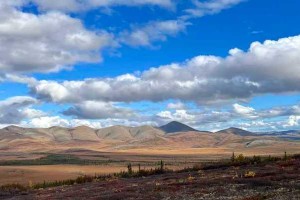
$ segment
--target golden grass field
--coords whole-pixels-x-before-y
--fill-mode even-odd
[[[32,183],[41,183],[44,181],[48,182],[55,181],[65,180],[70,179],[74,179],[80,176],[88,175],[90,176],[99,175],[103,175],[117,173],[121,171],[126,171],[127,167],[125,163],[120,165],[89,165],[85,166],[79,165],[53,165],[31,166],[0,166],[0,185],[16,183],[19,183],[23,185],[28,185]],[[176,166],[168,166],[168,168],[176,170],[181,169],[184,167]],[[142,170],[143,169],[155,168],[154,164],[153,166],[141,166]],[[138,168],[137,166],[133,166],[133,170],[137,170]],[[191,165],[186,164],[186,167]]]
[[[0,166],[0,185],[5,184],[12,183],[29,184],[29,182],[35,183],[39,183],[45,181],[52,181],[69,179],[76,178],[83,175],[107,174],[118,172],[122,170],[126,170],[126,167],[118,166],[91,166],[69,165],[45,165],[41,166]]]
[[[99,165],[47,165],[25,166],[0,166],[0,185],[11,183],[20,183],[26,185],[30,183],[39,183],[45,181],[54,181],[75,178],[82,175],[109,174],[127,170],[127,163],[132,163],[134,169],[137,169],[137,165],[140,164],[142,168],[156,168],[155,164],[161,160],[165,162],[167,167],[171,169],[179,169],[191,166],[200,162],[210,161],[230,158],[234,150],[236,154],[236,155],[242,153],[247,156],[260,155],[277,155],[282,156],[287,148],[283,146],[276,148],[263,148],[237,149],[235,150],[228,148],[197,148],[175,149],[164,148],[156,149],[139,149],[121,150],[113,152],[102,152],[86,150],[81,150],[68,152],[69,155],[73,155],[81,159],[105,161],[105,164]],[[13,154],[9,153],[1,153],[0,156],[1,160],[5,159],[10,160],[30,159],[28,158],[35,159],[44,155],[30,154],[26,154],[22,155],[22,153]],[[288,153],[292,154],[296,153],[300,153],[300,145],[288,149]]]

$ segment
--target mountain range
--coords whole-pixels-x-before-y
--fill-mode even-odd
[[[115,126],[99,129],[95,129],[85,126],[81,126],[73,128],[58,127],[42,128],[24,128],[16,126],[9,126],[0,130],[0,150],[5,151],[39,151],[77,148],[107,150],[111,151],[115,150],[145,148],[152,148],[156,149],[167,148],[171,149],[186,148],[245,148],[280,145],[287,145],[288,142],[292,145],[299,145],[300,131],[291,131],[263,133],[254,133],[244,130],[232,127],[221,131],[215,132],[200,131],[179,122],[171,122],[160,127],[144,126],[137,127]]]

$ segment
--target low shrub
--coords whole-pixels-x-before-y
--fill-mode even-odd
[[[45,181],[42,183],[33,184],[31,187],[31,188],[36,189],[45,188],[61,186],[69,185],[80,184],[91,182],[96,179],[96,177],[88,176],[81,176],[74,179],[70,179],[59,181],[47,182]]]
[[[256,176],[256,173],[253,171],[247,171],[244,175],[245,178],[252,178]]]
[[[160,174],[173,172],[173,170],[164,169],[158,168],[152,169],[153,168],[149,169],[141,169],[138,171],[130,170],[132,171],[122,171],[118,173],[113,173],[114,177],[123,178],[140,177],[144,177],[153,175],[157,175]]]
[[[29,189],[28,188],[20,184],[14,183],[12,184],[7,184],[0,186],[0,190],[3,191],[12,193],[11,192],[21,191],[25,191]]]

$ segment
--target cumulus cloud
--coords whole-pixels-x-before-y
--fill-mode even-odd
[[[163,7],[172,7],[175,3],[170,0],[146,0],[142,1],[138,0],[87,0],[83,1],[79,0],[67,0],[54,3],[50,0],[2,0],[0,4],[0,69],[4,71],[12,73],[19,72],[56,72],[64,69],[68,69],[78,62],[100,62],[102,59],[101,53],[103,49],[110,47],[116,47],[120,44],[124,44],[136,47],[139,46],[153,46],[156,42],[165,41],[168,37],[173,36],[185,31],[186,27],[191,24],[185,19],[180,17],[173,20],[161,20],[149,22],[143,25],[134,25],[128,30],[122,31],[118,34],[118,38],[104,30],[91,31],[86,29],[80,20],[71,17],[63,12],[74,12],[101,7],[155,5]],[[36,4],[40,10],[47,11],[40,14],[26,13],[21,11],[23,7],[31,3]],[[222,3],[219,7],[226,6],[227,3]],[[194,4],[198,7],[199,2]],[[212,12],[207,14],[212,14],[218,12]]]
[[[237,126],[245,130],[260,132],[266,132],[282,130],[286,125],[286,123],[282,121],[270,121],[258,120],[254,120],[256,121],[242,122],[238,123]]]
[[[233,107],[234,108],[233,111],[239,116],[241,116],[247,118],[258,118],[265,119],[279,117],[287,116],[300,115],[300,106],[298,105],[288,106],[274,107],[267,109],[255,110],[254,108],[240,105],[238,104],[234,104]]]
[[[132,110],[118,107],[114,105],[111,103],[99,102],[91,101],[87,101],[80,104],[76,104],[76,105],[63,112],[63,114],[71,116],[75,116],[76,118],[83,119],[101,119],[112,118],[116,119],[121,118],[121,119],[125,118],[129,118],[135,116],[134,112]]]
[[[242,119],[242,122],[238,123],[239,127],[246,129],[266,131],[275,130],[281,130],[287,128],[298,128],[300,120],[300,106],[296,105],[276,107],[265,109],[256,110],[250,107],[242,106],[238,104],[234,104],[234,114],[232,120],[237,119]]]
[[[173,103],[169,103],[167,106],[168,110],[169,109],[181,110],[186,108],[185,104],[184,104],[181,102],[177,102]]]
[[[79,126],[88,126],[92,128],[102,128],[102,122],[98,121],[85,120],[77,119],[66,119],[60,116],[40,116],[42,117],[38,117],[27,120],[20,123],[20,126],[34,128],[47,128],[55,126],[62,127],[71,128]]]
[[[43,117],[33,118],[27,122],[23,122],[22,125],[25,126],[37,128],[48,128],[53,126],[68,127],[70,126],[69,121],[58,116],[45,116]]]
[[[243,106],[239,104],[234,104],[233,107],[235,112],[239,114],[247,116],[252,116],[250,115],[256,110],[250,107]]]
[[[4,83],[4,81],[20,83],[24,84],[33,85],[38,83],[38,82],[35,78],[21,75],[11,74],[0,74],[0,80],[1,78]]]
[[[295,105],[291,106],[286,106],[276,107],[269,109],[261,111],[260,112],[258,115],[259,116],[262,118],[269,118],[281,116],[287,116],[296,115],[300,115],[300,106],[298,105]]]
[[[195,119],[195,116],[190,114],[185,110],[177,110],[173,113],[169,111],[162,111],[157,114],[158,117],[166,119],[169,121],[190,121]]]
[[[35,3],[40,9],[41,10],[46,11],[53,10],[57,10],[65,12],[74,12],[83,11],[104,7],[126,6],[141,6],[148,5],[157,6],[165,8],[171,8],[174,6],[174,2],[171,1],[173,0],[68,0],[58,1],[54,3],[53,4],[53,0],[30,0],[30,1]]]
[[[5,100],[0,101],[0,124],[17,124],[21,122],[23,120],[29,118],[33,118],[43,116],[45,115],[45,113],[41,111],[30,108],[32,106],[38,103],[39,102],[35,99],[31,97],[23,96],[15,96],[17,97],[12,97]]]
[[[300,116],[293,115],[289,117],[287,122],[286,127],[290,127],[299,126],[300,118]]]
[[[36,14],[22,12],[19,8],[15,7],[7,1],[0,2],[0,68],[2,72],[52,72],[67,68],[79,62],[97,62],[101,61],[100,51],[106,47],[115,45],[113,40],[113,36],[105,31],[100,30],[96,32],[89,31],[82,25],[81,21],[59,12],[49,12],[44,14],[34,15]]]
[[[161,20],[149,22],[143,25],[134,25],[129,29],[117,34],[118,38],[104,30],[91,31],[86,29],[80,20],[71,17],[63,12],[74,12],[102,7],[127,6],[131,6],[154,5],[162,7],[174,7],[176,1],[168,0],[73,0],[66,0],[53,3],[53,0],[2,0],[0,3],[0,69],[9,73],[22,72],[56,72],[64,69],[68,69],[79,62],[89,62],[87,63],[100,62],[102,59],[101,53],[105,48],[112,47],[116,47],[120,44],[124,44],[136,47],[139,46],[152,46],[157,42],[164,41],[171,36],[176,36],[179,32],[184,32],[186,27],[191,24],[183,16],[173,20]],[[238,4],[237,0],[219,0],[202,3],[195,1],[195,5],[198,9],[193,9],[186,11],[196,16],[194,10],[204,10],[202,15],[198,15],[197,17],[217,13],[223,9]],[[32,4],[36,4],[41,11],[47,11],[38,14],[22,12],[22,7]]]
[[[27,120],[22,121],[20,124],[20,126],[24,127],[37,128],[49,128],[55,126],[69,128],[71,128],[79,126],[88,126],[92,128],[102,128],[101,122],[98,121],[94,122],[89,120],[71,119],[66,119],[60,116],[40,116],[42,117],[38,117]]]
[[[131,30],[122,32],[120,35],[120,42],[124,43],[131,46],[152,46],[153,43],[159,41],[166,41],[168,36],[175,36],[179,33],[185,31],[186,28],[190,23],[180,20],[167,20],[165,21],[160,21],[150,22],[147,24],[143,26],[133,26]]]
[[[235,100],[245,100],[257,95],[268,94],[266,93],[280,94],[300,91],[300,36],[295,36],[272,41],[268,40],[263,43],[256,42],[252,43],[248,51],[244,51],[237,49],[230,50],[230,55],[224,58],[215,56],[198,56],[183,63],[176,63],[151,69],[143,72],[140,76],[127,74],[113,78],[88,79],[80,81],[68,81],[60,82],[43,80],[29,86],[31,90],[38,98],[60,103],[65,102],[70,103],[88,101],[119,102],[138,102],[143,100],[157,102],[172,99],[195,102],[201,105],[205,105],[215,103],[222,103]]]

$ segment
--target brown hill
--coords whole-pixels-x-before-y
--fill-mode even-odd
[[[241,129],[231,128],[214,133],[209,132],[193,131],[182,132],[173,129],[174,133],[169,134],[158,128],[150,126],[131,127],[121,126],[115,126],[99,129],[95,129],[85,126],[81,126],[73,128],[56,127],[44,128],[25,128],[14,126],[10,126],[0,130],[0,149],[10,151],[57,151],[78,148],[91,150],[112,151],[116,150],[143,149],[159,149],[210,148],[246,149],[257,148],[279,148],[283,149],[287,147],[290,148],[299,147],[299,141],[291,141],[270,135],[259,135]],[[186,126],[179,126],[180,129]]]

